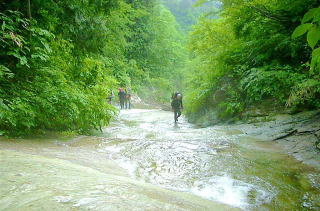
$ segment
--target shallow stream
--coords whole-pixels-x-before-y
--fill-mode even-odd
[[[320,210],[320,173],[287,155],[274,142],[264,142],[248,136],[231,127],[219,126],[204,128],[198,128],[181,118],[178,124],[174,124],[172,113],[159,110],[142,110],[134,109],[121,112],[118,120],[114,121],[102,133],[95,136],[81,136],[66,140],[52,138],[44,139],[0,139],[0,210],[234,210]]]

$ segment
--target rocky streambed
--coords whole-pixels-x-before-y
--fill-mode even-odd
[[[228,126],[230,128],[238,130],[245,134],[263,141],[268,141],[278,143],[285,152],[293,156],[298,160],[303,162],[320,170],[320,110],[303,112],[294,115],[286,114],[276,115],[272,116],[262,115],[251,117],[247,123],[237,123]]]

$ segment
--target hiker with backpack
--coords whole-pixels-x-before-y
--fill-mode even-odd
[[[171,106],[174,113],[174,119],[175,123],[178,122],[178,119],[181,115],[181,111],[183,108],[182,98],[182,94],[178,92],[175,92],[172,96]]]
[[[120,88],[119,89],[118,95],[120,104],[120,109],[124,109],[125,107],[126,95],[126,91],[125,93],[124,89]]]

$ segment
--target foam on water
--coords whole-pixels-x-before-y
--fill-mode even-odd
[[[240,180],[234,179],[228,174],[235,167],[231,167],[242,161],[234,157],[238,152],[233,149],[230,144],[233,137],[213,128],[195,128],[182,119],[179,124],[175,125],[171,122],[171,113],[160,111],[155,111],[131,110],[131,111],[121,111],[120,127],[116,134],[110,134],[115,131],[111,127],[104,132],[109,135],[110,139],[115,138],[120,140],[113,145],[109,143],[105,145],[101,145],[102,149],[110,153],[112,158],[134,178],[162,186],[169,189],[189,192],[204,198],[242,209],[258,206],[265,203],[269,203],[276,194],[266,188],[259,178],[254,179],[252,184]],[[135,120],[135,130],[132,130],[129,122]],[[231,151],[232,149],[232,153],[221,153],[221,150]],[[217,176],[217,171],[221,174],[224,176]],[[222,169],[220,165],[226,165]],[[150,112],[156,112],[151,115]],[[133,141],[124,141],[127,139]]]
[[[127,170],[128,173],[131,177],[136,178],[136,172],[138,168],[138,165],[135,163],[129,160],[125,159],[120,159],[122,160],[118,160],[118,165],[123,168]]]
[[[70,196],[55,196],[54,199],[56,201],[59,203],[67,203],[71,201],[72,199],[72,197]]]
[[[269,203],[275,195],[265,190],[260,187],[237,180],[233,179],[227,175],[223,176],[215,176],[210,178],[206,180],[196,181],[193,188],[192,187],[191,192],[197,195],[205,198],[223,203],[231,206],[240,208],[245,210],[251,207],[259,206],[264,203]]]

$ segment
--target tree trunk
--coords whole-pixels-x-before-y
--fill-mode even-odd
[[[31,0],[27,0],[28,2],[28,8],[27,6],[28,10],[28,16],[30,20],[32,18],[31,13]]]

